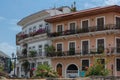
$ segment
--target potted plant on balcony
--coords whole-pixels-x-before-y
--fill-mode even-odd
[[[31,50],[30,52],[29,50],[29,57],[35,57],[37,53],[35,50]]]
[[[51,57],[55,55],[55,48],[52,44],[51,46],[47,46],[45,49],[45,50],[47,54],[47,56]]]
[[[104,47],[103,46],[99,46],[97,50],[98,52],[98,54],[100,54],[104,52]]]
[[[20,37],[22,39],[27,38],[29,36],[26,34],[21,34]]]
[[[29,35],[32,36],[30,37],[35,36],[35,32],[30,32]]]
[[[64,53],[62,51],[58,51],[56,52],[57,56],[63,56]]]
[[[41,28],[35,32],[36,35],[41,34],[46,32],[45,28]]]
[[[75,49],[73,48],[72,47],[69,51],[69,55],[74,55],[75,53]]]

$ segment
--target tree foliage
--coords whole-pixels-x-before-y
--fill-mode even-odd
[[[95,58],[95,61],[93,65],[91,64],[86,73],[86,76],[107,76],[109,74],[110,70],[106,68],[105,67],[106,63],[107,65],[106,61],[103,65],[101,62],[101,61]]]
[[[48,65],[42,64],[44,65],[39,65],[37,68],[36,72],[36,76],[41,78],[45,78],[49,77],[54,78],[58,76],[56,72]]]

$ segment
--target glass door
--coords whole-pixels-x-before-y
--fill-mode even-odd
[[[69,45],[69,55],[74,55],[75,53],[75,42],[70,42]]]
[[[104,29],[104,18],[97,18],[97,31],[100,31]]]
[[[88,54],[89,49],[89,45],[88,41],[82,41],[82,54],[84,55]]]
[[[117,38],[116,41],[116,52],[119,53],[120,53],[120,38]]]
[[[104,39],[98,39],[97,42],[97,50],[98,54],[100,54],[104,52]]]

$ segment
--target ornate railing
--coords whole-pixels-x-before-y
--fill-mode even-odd
[[[45,28],[41,28],[43,29],[40,29],[34,32],[32,32],[28,34],[24,34],[21,32],[16,35],[16,41],[19,41],[29,37],[31,37],[45,33],[47,33],[46,29]]]
[[[107,55],[116,54],[120,54],[120,48],[106,48],[100,51],[99,49],[95,49],[83,50],[67,51],[62,51],[51,53],[47,53],[47,57],[60,57],[64,56],[62,57],[67,56],[87,56],[96,55],[103,54]]]
[[[70,57],[75,56],[91,56],[98,55],[102,54],[109,55],[113,54],[120,55],[120,48],[116,48],[110,47],[112,48],[105,48],[102,50],[96,49],[82,50],[66,51],[60,51],[51,53],[43,52],[41,54],[37,53],[36,54],[32,56],[28,54],[27,55],[23,55],[17,56],[20,58],[18,59],[28,58],[41,57],[63,57],[72,56]]]
[[[113,30],[120,29],[120,25],[111,24],[107,24],[102,27],[103,26],[94,26],[86,28],[84,28],[78,29],[80,28],[73,30],[67,30],[60,32],[58,32],[48,33],[49,38],[50,37],[55,37],[62,36],[75,34],[84,33],[93,32],[100,31],[109,30]]]

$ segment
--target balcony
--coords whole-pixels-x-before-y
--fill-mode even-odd
[[[18,33],[16,36],[16,43],[18,43],[18,41],[31,37],[33,37],[37,35],[43,34],[47,32],[45,28],[41,28],[43,29],[40,29],[34,32],[32,32],[28,34],[22,34],[22,32]]]
[[[40,53],[40,54],[36,52],[38,51],[30,51],[28,52],[26,53],[28,54],[23,54],[23,53],[20,55],[18,57],[19,60],[22,59],[20,60],[24,59],[22,60],[26,59],[37,58],[42,58],[46,57],[46,53],[44,52]]]
[[[98,49],[96,49],[84,50],[85,51],[79,50],[71,51],[67,51],[59,52],[61,51],[52,53],[47,53],[47,57],[51,57],[55,58],[58,57],[56,58],[61,57],[71,57],[80,56],[78,57],[82,56],[80,57],[85,56],[89,56],[100,55],[104,53],[106,55],[114,55],[112,54],[116,55],[120,55],[120,48],[106,48],[102,50]]]
[[[98,26],[94,26],[86,28],[79,29],[73,30],[66,30],[61,32],[57,32],[49,33],[48,36],[51,37],[65,36],[69,35],[78,34],[84,33],[95,32],[102,31],[115,30],[119,30],[120,28],[120,26],[113,24],[107,24],[106,26],[105,24],[103,28],[98,28]]]
[[[110,47],[112,48],[107,48],[100,50],[102,49],[96,49],[82,50],[77,50],[73,51],[75,50],[70,51],[66,51],[60,52],[62,51],[51,53],[42,52],[41,54],[40,54],[36,52],[32,52],[32,54],[25,54],[27,55],[23,54],[19,55],[18,58],[19,59],[25,59],[38,58],[51,57],[51,58],[66,57],[77,57],[75,56],[79,57],[83,57],[88,56],[86,57],[98,55],[97,56],[104,54],[103,53],[106,55],[120,55],[120,48],[116,48]],[[25,52],[27,51],[25,50],[24,50]]]

